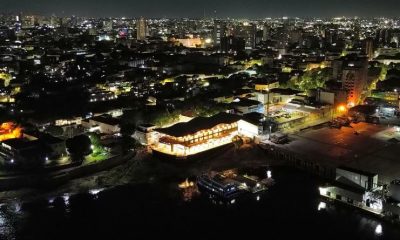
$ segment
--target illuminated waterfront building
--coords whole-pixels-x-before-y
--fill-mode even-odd
[[[248,137],[253,138],[257,136],[259,132],[258,126],[243,120],[240,116],[226,113],[220,113],[211,117],[199,117],[185,123],[179,123],[167,128],[162,128],[154,130],[156,142],[152,147],[153,153],[159,153],[170,156],[181,157],[185,157],[203,152],[232,143],[238,136]]]

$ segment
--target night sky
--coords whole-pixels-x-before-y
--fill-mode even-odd
[[[398,16],[400,12],[400,7],[399,0],[194,0],[87,0],[0,0],[0,12],[19,12],[41,14],[72,15],[100,17],[102,16],[129,17],[136,17],[140,16],[149,17],[202,17],[205,9],[206,17],[232,17],[255,18],[289,16],[307,17],[308,16],[323,17],[346,16],[389,16]]]

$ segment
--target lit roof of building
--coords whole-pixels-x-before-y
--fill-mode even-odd
[[[251,112],[243,115],[243,120],[244,120],[255,125],[259,125],[260,122],[265,118],[264,114],[257,112]]]
[[[338,169],[344,170],[350,172],[366,176],[371,177],[373,177],[377,175],[376,173],[372,173],[370,172],[364,171],[357,169],[344,166],[340,166]]]
[[[110,125],[112,126],[116,126],[120,124],[120,120],[112,117],[110,117],[106,115],[100,115],[102,116],[98,116],[91,118],[91,120],[97,122]]]
[[[28,141],[30,140],[23,139],[17,138],[19,139],[11,139],[3,141],[3,144],[17,150],[22,150],[31,148],[37,146],[38,142],[38,140]]]
[[[283,95],[295,95],[303,92],[301,91],[300,91],[288,88],[287,89],[279,88],[275,88],[270,90],[271,93],[277,93]]]
[[[195,118],[188,122],[183,123],[179,123],[167,128],[160,128],[155,131],[166,134],[170,136],[177,137],[181,137],[196,133],[202,130],[206,129],[210,129],[220,124],[230,124],[241,120],[241,117],[237,115],[225,113],[220,113],[210,117],[199,117]]]
[[[255,100],[244,98],[238,98],[234,100],[231,104],[232,106],[237,107],[248,107],[255,106],[261,104],[261,102]]]

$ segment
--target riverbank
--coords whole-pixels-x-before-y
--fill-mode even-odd
[[[163,181],[169,181],[172,179],[185,179],[189,176],[196,176],[204,172],[211,170],[222,170],[232,168],[238,168],[274,165],[279,165],[278,161],[269,161],[265,152],[254,144],[246,144],[237,149],[232,147],[215,155],[209,156],[189,162],[170,162],[155,158],[144,150],[139,150],[134,157],[119,165],[108,170],[95,173],[89,176],[73,179],[61,185],[45,188],[26,188],[14,191],[6,191],[0,192],[0,198],[4,201],[18,199],[22,201],[30,201],[45,196],[54,196],[61,195],[65,193],[72,193],[87,192],[93,189],[107,189],[123,185],[130,185],[144,183],[151,183]]]
[[[131,152],[125,155],[114,156],[101,162],[97,162],[66,169],[45,174],[29,175],[21,175],[13,177],[0,179],[0,188],[4,190],[0,192],[0,198],[4,201],[11,199],[19,199],[32,198],[43,195],[44,193],[62,190],[64,187],[69,185],[74,186],[78,182],[91,182],[91,179],[98,175],[118,166],[123,165],[136,155],[136,152]],[[94,185],[93,183],[88,185]]]
[[[192,162],[178,163],[165,162],[143,151],[139,151],[136,156],[120,166],[83,178],[75,179],[53,190],[26,189],[9,195],[8,201],[0,209],[0,218],[10,213],[12,217],[3,218],[11,230],[17,229],[13,236],[31,236],[62,239],[76,238],[89,229],[97,231],[86,232],[90,238],[118,233],[125,234],[132,231],[136,234],[148,234],[148,226],[161,232],[177,233],[182,231],[182,227],[188,231],[196,231],[204,221],[210,221],[209,216],[220,216],[211,224],[224,223],[224,229],[232,224],[247,232],[255,226],[270,226],[269,235],[283,237],[279,231],[275,231],[278,226],[289,226],[302,236],[309,236],[308,226],[324,223],[325,229],[332,229],[330,233],[340,237],[359,236],[360,232],[355,231],[354,227],[361,227],[364,239],[374,239],[375,228],[381,223],[385,234],[392,236],[398,236],[397,228],[350,208],[346,209],[335,205],[334,210],[320,211],[319,206],[321,199],[318,192],[320,178],[306,172],[290,167],[281,166],[283,161],[271,160],[259,146],[248,143],[239,149],[231,148],[218,155]],[[184,200],[183,192],[177,185],[183,181],[206,171],[236,168],[246,171],[258,169],[263,173],[268,165],[277,184],[259,197],[244,201],[236,201],[235,205],[225,206],[221,205],[200,194],[188,201]],[[178,224],[166,226],[166,219],[182,219]],[[315,237],[324,235],[327,230],[314,232]],[[340,231],[350,223],[353,227],[347,229],[346,233]],[[53,235],[54,232],[62,232],[66,236]],[[47,226],[39,231],[33,226]],[[78,219],[84,219],[85,224],[81,224]],[[247,216],[253,216],[254,220],[249,220]],[[365,218],[369,223],[366,229]],[[21,221],[14,216],[21,216]],[[239,221],[246,217],[247,221]],[[353,234],[348,235],[351,229]]]
[[[201,193],[186,201],[177,185],[180,177],[170,177],[169,181],[164,180],[164,176],[154,179],[152,183],[132,183],[107,189],[76,194],[64,194],[57,197],[42,198],[29,202],[5,205],[0,210],[0,218],[4,215],[4,226],[9,228],[10,236],[16,236],[20,239],[39,239],[114,238],[121,239],[143,237],[156,237],[160,234],[205,239],[210,236],[223,237],[233,237],[239,234],[251,237],[259,237],[259,228],[268,233],[269,239],[292,239],[294,233],[298,238],[329,239],[376,239],[375,230],[380,224],[386,239],[397,239],[399,232],[397,228],[359,213],[351,209],[345,209],[337,205],[325,210],[319,210],[318,179],[314,176],[294,168],[282,167],[270,167],[276,184],[265,192],[258,195],[239,198],[233,203],[226,204],[210,199],[208,195]],[[253,175],[264,174],[265,167],[248,169],[238,169]],[[215,226],[211,228],[203,226]]]

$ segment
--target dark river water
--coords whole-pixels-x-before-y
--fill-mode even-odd
[[[141,239],[145,238],[170,239],[208,239],[242,237],[246,239],[400,239],[400,227],[374,218],[359,211],[330,203],[318,197],[318,186],[314,178],[296,170],[280,168],[271,170],[276,184],[263,194],[237,199],[232,204],[210,199],[207,194],[200,194],[184,202],[183,194],[177,187],[178,182],[128,185],[100,191],[71,195],[67,194],[53,198],[39,199],[33,202],[23,203],[14,202],[0,205],[0,239],[116,239]]]

